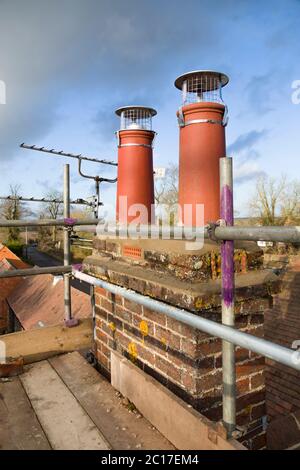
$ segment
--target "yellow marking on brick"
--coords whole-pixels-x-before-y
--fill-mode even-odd
[[[204,305],[203,299],[202,298],[198,298],[195,302],[195,307],[198,309],[202,308]]]
[[[116,325],[112,322],[110,322],[109,324],[109,328],[112,329],[110,330],[114,332],[116,329]]]
[[[140,323],[140,330],[143,336],[147,336],[149,333],[148,323],[144,320],[143,319]]]
[[[135,343],[134,342],[130,342],[128,346],[128,350],[131,360],[135,360],[138,356],[137,347]]]

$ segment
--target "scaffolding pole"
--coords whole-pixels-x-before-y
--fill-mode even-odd
[[[97,225],[100,221],[99,219],[83,219],[65,218],[63,219],[48,219],[14,220],[8,220],[4,219],[0,220],[0,228],[19,227],[31,227],[52,226],[72,227],[79,226],[89,226],[93,225],[93,226]]]
[[[1,272],[0,273],[0,279],[6,278],[21,277],[50,274],[56,274],[71,273],[72,271],[72,266],[70,265],[64,265],[66,266],[44,267],[37,267],[25,269],[20,269],[8,270]]]
[[[243,227],[235,226],[219,226],[213,223],[212,226],[199,227],[177,226],[140,225],[135,228],[135,237],[140,238],[167,239],[180,239],[192,241],[197,238],[198,240],[211,238],[217,241],[227,240],[254,241],[268,241],[290,243],[300,243],[300,226],[247,226]],[[132,238],[132,225],[110,224],[106,226],[101,220],[96,232],[101,235],[106,235],[114,237],[122,236],[124,238]]]
[[[256,241],[270,241],[275,242],[296,243],[300,243],[300,226],[260,226],[262,227],[256,226],[240,227],[236,226],[232,227],[220,227],[215,228],[215,235],[218,240],[233,240]]]
[[[223,340],[222,343],[222,362],[223,384],[223,421],[230,437],[236,427],[236,382],[235,359],[235,347],[233,343]],[[233,328],[235,323],[234,312],[234,242],[230,240],[226,240],[221,243],[222,298],[222,324]],[[233,226],[233,189],[232,166],[232,157],[220,158],[220,216],[222,221],[228,226]]]
[[[71,294],[70,274],[65,272],[64,277],[64,299],[65,321],[66,326],[70,327],[78,325],[78,320],[72,317]],[[64,186],[63,190],[64,212],[64,216],[65,220],[70,219],[70,168],[69,164],[64,164]],[[64,258],[64,266],[69,266],[71,262],[70,237],[70,228],[65,226],[63,236]]]
[[[124,297],[126,299],[136,303],[156,312],[163,314],[178,321],[204,332],[212,336],[217,337],[268,358],[277,362],[288,366],[296,370],[300,371],[300,354],[295,350],[281,346],[272,342],[241,331],[229,326],[201,317],[190,312],[138,293],[135,291],[122,287],[73,269],[73,276],[77,279],[84,281],[97,287],[101,287],[111,293],[117,295]]]

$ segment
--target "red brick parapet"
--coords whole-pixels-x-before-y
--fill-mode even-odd
[[[114,296],[103,289],[96,288],[96,342],[97,358],[102,370],[109,374],[110,370],[110,351],[116,350],[128,358],[210,419],[217,421],[222,418],[222,343],[220,339],[212,337],[177,321],[152,311],[118,296]],[[221,321],[220,279],[211,279],[206,281],[189,283],[189,278],[180,279],[166,271],[159,272],[141,262],[125,260],[120,257],[109,257],[105,252],[102,257],[97,250],[85,260],[84,269],[88,273],[143,294],[182,308],[217,322]],[[237,377],[237,423],[245,428],[242,440],[248,447],[255,448],[265,447],[265,436],[263,419],[265,415],[264,358],[241,348],[236,349]],[[236,276],[236,327],[248,333],[259,336],[263,336],[264,311],[272,305],[272,295],[279,287],[277,277],[269,271],[252,269],[244,273],[239,272]]]

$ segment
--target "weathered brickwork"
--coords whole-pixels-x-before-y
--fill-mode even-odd
[[[282,280],[282,291],[274,297],[274,306],[272,310],[266,311],[265,320],[265,336],[269,340],[286,347],[291,348],[296,341],[300,341],[300,318],[299,311],[300,289],[300,256],[295,256],[290,258],[290,264],[287,270],[283,275]],[[280,437],[282,445],[284,442],[284,436],[282,436],[282,418],[300,411],[300,372],[286,366],[268,360],[266,374],[266,395],[267,411],[269,419],[272,423],[272,432],[270,435],[270,441],[275,439],[277,443],[275,420],[278,420],[277,433]],[[272,441],[270,445],[272,448]],[[286,436],[288,440],[287,432]]]
[[[131,262],[135,260],[158,273],[166,273],[178,279],[187,279],[191,282],[207,281],[211,279],[219,279],[221,276],[221,259],[219,246],[213,243],[206,242],[205,249],[194,252],[184,252],[167,250],[161,251],[153,247],[153,243],[147,244],[141,244],[141,246],[131,246],[128,241],[123,243],[102,239],[96,239],[94,242],[94,252],[114,259]],[[248,244],[246,249],[237,243],[234,256],[235,270],[236,273],[244,273],[263,268],[263,255],[262,251],[252,244]]]
[[[97,358],[101,365],[109,372],[110,368],[110,349],[118,350],[175,392],[212,420],[219,420],[222,416],[222,372],[221,341],[198,331],[184,324],[121,298],[112,295],[99,288],[96,291],[96,330]],[[264,359],[241,348],[237,348],[236,354],[237,370],[238,413],[237,420],[238,424],[247,427],[248,433],[243,438],[249,446],[256,447],[257,431],[263,428],[262,418],[265,414],[264,369]],[[257,299],[243,306],[243,314],[238,313],[242,306],[237,307],[237,324],[243,331],[259,336],[263,336],[263,314],[257,311]],[[260,308],[269,306],[269,299],[261,299]],[[251,440],[253,427],[256,438]],[[220,312],[215,312],[214,316],[220,317]]]
[[[108,375],[110,370],[110,351],[116,350],[128,358],[206,416],[215,421],[222,419],[222,343],[220,339],[209,336],[182,323],[129,301],[119,296],[114,296],[103,289],[96,288],[96,342],[97,360],[103,371]],[[209,251],[210,261],[210,275],[206,274],[200,282],[190,282],[189,271],[197,268],[188,264],[200,262],[189,253],[185,256],[179,253],[157,253],[139,245],[143,257],[137,261],[138,250],[134,251],[134,256],[126,260],[122,260],[123,247],[111,241],[95,240],[96,248],[92,256],[85,260],[84,269],[89,273],[140,293],[187,310],[193,313],[217,322],[221,322],[221,306],[219,270],[218,263],[215,263],[216,276],[211,268],[212,264],[212,246],[203,250],[206,257]],[[241,427],[243,434],[240,440],[251,449],[264,448],[266,443],[265,428],[266,418],[265,395],[265,359],[242,348],[236,347],[237,398],[237,424]],[[261,269],[260,254],[257,250],[248,250],[242,258],[242,264],[236,264],[236,327],[243,331],[260,337],[264,335],[264,312],[271,307],[272,293],[279,288],[276,276]],[[160,267],[149,266],[149,251],[153,259],[165,259],[176,271],[179,263],[187,269],[184,279],[171,272],[170,265],[163,273]],[[237,259],[243,251],[239,249],[236,255]]]

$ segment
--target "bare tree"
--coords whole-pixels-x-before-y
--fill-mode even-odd
[[[166,170],[164,178],[157,179],[155,183],[155,201],[158,206],[163,206],[165,211],[166,212],[170,222],[174,222],[177,215],[174,211],[174,207],[178,204],[178,166],[174,164],[169,164],[169,166]]]
[[[0,210],[1,216],[7,220],[17,220],[22,218],[30,214],[30,213],[25,203],[20,200],[20,191],[21,185],[10,185],[10,190],[9,195],[10,199],[7,199],[1,202],[0,206]],[[20,235],[20,229],[16,227],[12,227],[8,229],[8,240],[14,241],[18,240]]]
[[[300,182],[296,180],[286,185],[286,187],[283,193],[281,205],[281,215],[284,225],[287,225],[299,222],[300,208]]]
[[[290,223],[299,217],[300,187],[300,183],[297,181],[288,181],[285,175],[278,180],[274,178],[263,176],[258,179],[256,183],[256,189],[255,194],[250,203],[250,208],[253,214],[259,218],[262,225],[282,225]]]
[[[275,221],[278,217],[280,212],[280,208],[281,200],[286,184],[286,179],[284,176],[277,182],[274,178],[270,178],[263,176],[259,177],[256,183],[256,191],[254,196],[250,203],[250,208],[254,214],[254,215],[258,216],[262,225],[276,225]]]
[[[155,202],[158,204],[176,204],[178,201],[178,167],[174,164],[170,164],[166,170],[164,178],[156,180],[155,189]]]
[[[52,201],[44,204],[43,203],[42,213],[45,218],[56,219],[63,215],[63,204],[60,202],[63,198],[63,194],[60,192],[56,190],[50,190],[45,196],[45,198],[50,200]],[[53,227],[52,230],[52,239],[54,243],[56,243],[57,227]]]

